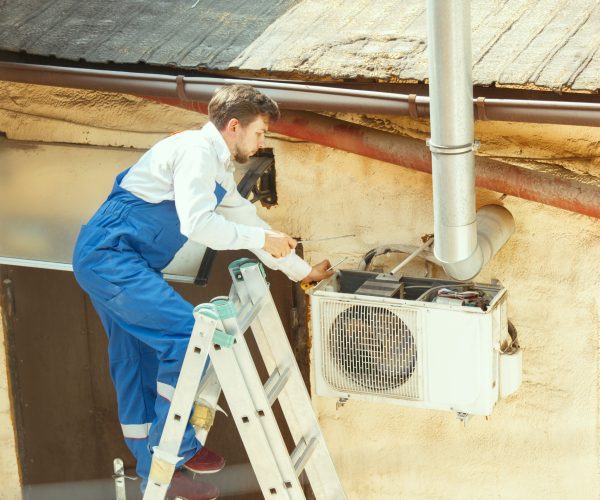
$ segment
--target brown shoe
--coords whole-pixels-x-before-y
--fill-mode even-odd
[[[213,500],[217,498],[219,494],[218,488],[214,485],[210,483],[201,481],[195,481],[178,469],[174,474],[169,488],[167,492],[167,498],[171,499],[175,498],[187,500]]]
[[[184,468],[194,473],[206,474],[207,473],[214,473],[220,471],[225,465],[225,459],[219,455],[204,447],[183,465]]]

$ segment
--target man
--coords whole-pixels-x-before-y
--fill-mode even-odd
[[[173,290],[160,273],[188,238],[215,249],[247,249],[253,251],[268,267],[281,270],[294,280],[317,281],[331,275],[328,260],[312,267],[293,252],[297,241],[282,233],[274,231],[257,216],[255,207],[237,193],[231,160],[244,163],[262,147],[270,121],[278,119],[279,111],[275,102],[249,86],[235,85],[218,89],[209,104],[209,122],[200,130],[190,130],[176,134],[157,143],[132,167],[118,175],[109,197],[80,232],[74,252],[73,266],[76,279],[90,297],[108,335],[110,369],[117,395],[119,416],[126,442],[136,458],[143,491],[148,478],[152,448],[158,444],[193,325],[193,306]],[[179,454],[183,458],[178,465],[195,473],[211,473],[221,469],[225,462],[222,457],[204,448],[195,438],[193,427],[188,425]],[[196,500],[216,498],[218,491],[208,483],[193,482],[180,471],[176,471],[168,495]]]

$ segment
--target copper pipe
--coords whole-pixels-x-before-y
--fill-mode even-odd
[[[259,89],[277,101],[282,109],[394,115],[403,115],[422,118],[429,118],[429,97],[339,88],[262,80],[251,80],[204,77],[189,77],[75,68],[4,62],[0,62],[0,80],[75,88],[109,91],[156,97],[177,97],[207,103],[216,88],[223,85],[238,83],[247,83]],[[480,98],[474,100],[475,119],[480,120],[510,121],[536,123],[548,123],[587,126],[600,126],[600,103],[512,100]]]

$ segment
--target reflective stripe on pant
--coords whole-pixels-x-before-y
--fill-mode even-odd
[[[139,269],[135,276],[129,276],[129,281],[140,281],[139,286],[145,290],[145,295],[139,291],[124,289],[119,295],[118,306],[112,303],[108,308],[106,302],[98,299],[92,300],[108,335],[110,371],[117,394],[119,419],[125,429],[134,424],[139,425],[152,422],[147,435],[125,434],[126,442],[137,461],[137,473],[142,479],[142,490],[145,486],[150,468],[152,447],[158,445],[170,405],[170,400],[164,397],[157,397],[157,381],[164,386],[175,388],[193,325],[192,305],[187,302],[153,271]],[[193,456],[201,447],[196,439],[193,427],[188,424],[179,453],[183,459],[179,465]],[[123,294],[147,298],[140,301],[128,300]],[[131,306],[136,309],[130,314]]]
[[[180,231],[180,224],[174,201],[149,203],[119,187],[126,171],[118,176],[107,200],[81,230],[74,250],[73,269],[77,281],[90,297],[108,335],[110,371],[117,394],[119,417],[127,444],[137,460],[137,471],[142,480],[142,492],[147,481],[151,460],[151,448],[158,444],[171,401],[157,395],[157,382],[175,388],[193,326],[193,306],[182,298],[163,278],[160,272],[171,260],[187,239]],[[200,448],[191,425],[187,426],[179,455],[184,461],[192,457]],[[226,193],[223,187],[215,183],[214,191],[217,207]],[[143,430],[151,422],[146,435]]]

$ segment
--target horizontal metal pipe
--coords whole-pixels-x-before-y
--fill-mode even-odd
[[[207,102],[217,87],[228,84],[247,83],[259,89],[276,100],[283,109],[379,114],[388,115],[407,115],[417,118],[429,119],[429,97],[291,83],[260,80],[204,77],[190,77],[76,68],[5,62],[0,62],[0,80],[46,85],[126,93],[143,96],[168,97]],[[475,119],[589,126],[600,126],[600,104],[570,102],[511,100],[480,98],[474,100]]]
[[[429,149],[423,141],[359,125],[314,113],[299,111],[282,111],[282,117],[270,126],[271,131],[288,136],[431,174],[431,157]],[[476,173],[475,186],[594,217],[600,218],[600,187],[589,183],[582,177],[573,176],[563,178],[483,157],[475,156]],[[207,114],[207,104],[170,99],[148,98],[155,101]]]
[[[217,88],[224,85],[241,84],[249,84],[273,98],[283,109],[301,109],[319,111],[329,111],[409,115],[408,95],[337,88],[283,82],[205,77],[191,77],[59,67],[14,63],[0,62],[0,80],[4,80],[37,84],[118,92],[157,97],[175,97],[197,101],[208,102]]]
[[[354,124],[338,119],[303,111],[283,111],[280,119],[270,126],[271,130],[278,133],[363,156],[407,167],[412,169],[431,174],[431,161],[430,152],[422,141]]]
[[[431,173],[431,160],[429,151],[422,141],[377,130],[336,119],[301,111],[284,111],[281,119],[271,127],[273,131],[293,137],[424,172]],[[600,218],[600,188],[576,177],[561,178],[482,157],[476,157],[476,186],[594,217]],[[0,80],[129,93],[144,96],[163,93],[166,97],[154,100],[207,114],[206,103],[178,99],[176,77],[107,71],[77,69],[13,63],[0,63]],[[562,105],[564,111],[573,106],[579,106],[594,119],[589,125],[600,126],[600,105],[581,103],[551,103],[539,101],[539,106]],[[215,86],[219,86],[224,79],[212,80]],[[206,90],[204,101],[208,102],[211,92]],[[422,102],[427,98],[421,97],[416,100]],[[239,83],[238,79],[229,81]]]
[[[539,123],[585,126],[600,126],[600,104],[592,103],[544,101],[535,100],[492,99],[481,97],[475,100],[475,120],[484,120]]]

